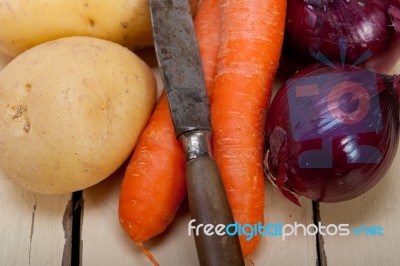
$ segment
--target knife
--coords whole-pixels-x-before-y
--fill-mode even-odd
[[[189,205],[192,218],[196,220],[196,224],[227,225],[235,222],[233,217],[219,171],[214,160],[212,159],[210,146],[211,128],[209,114],[209,106],[201,60],[189,5],[187,0],[150,0],[150,8],[156,54],[167,96],[177,138],[182,142],[186,156],[186,175]],[[201,265],[245,265],[239,241],[237,236],[221,235],[214,234],[210,236],[205,234],[203,230],[199,230],[200,234],[194,236],[199,260]]]

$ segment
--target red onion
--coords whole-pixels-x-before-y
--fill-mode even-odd
[[[282,194],[297,204],[297,194],[316,201],[327,202],[334,202],[347,200],[357,197],[372,188],[383,176],[392,162],[398,146],[400,121],[399,113],[400,77],[396,76],[380,75],[373,71],[347,65],[333,64],[334,68],[320,64],[316,64],[296,74],[281,87],[272,102],[266,124],[266,145],[265,170],[268,177]]]
[[[378,56],[389,49],[393,42],[398,42],[396,46],[400,45],[396,30],[400,33],[400,0],[288,0],[287,16],[285,32],[284,50],[291,58],[295,58],[299,61],[308,62],[313,60],[319,52],[331,60],[339,62],[345,60],[348,64],[353,64],[359,59],[364,60],[372,56]],[[347,40],[347,55],[345,56],[339,47],[339,40]]]

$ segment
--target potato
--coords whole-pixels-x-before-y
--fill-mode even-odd
[[[13,56],[17,55],[25,50],[41,43],[67,36],[90,36],[110,40],[121,44],[131,49],[135,49],[152,45],[152,33],[150,21],[149,5],[148,0],[35,0],[0,0],[0,52]],[[197,0],[190,0],[193,13],[196,7]]]
[[[0,166],[10,178],[32,191],[48,194],[56,194],[67,193],[83,189],[93,185],[104,179],[117,169],[129,156],[152,111],[156,100],[156,81],[149,67],[131,51],[115,43],[91,37],[67,37],[37,46],[21,54],[8,64],[0,74]]]

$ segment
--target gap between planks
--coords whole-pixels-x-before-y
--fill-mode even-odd
[[[322,235],[318,233],[316,237],[316,265],[319,266],[327,266],[327,261],[326,254],[324,248],[324,239]],[[321,222],[320,211],[318,202],[313,201],[312,203],[313,219],[314,225],[318,226],[319,222]]]
[[[82,191],[77,191],[72,194],[72,198],[67,207],[66,211],[64,215],[63,224],[66,236],[66,246],[69,246],[67,250],[65,248],[63,256],[62,266],[78,265],[82,265],[82,241],[81,237],[82,231],[82,226],[84,199],[83,201]]]

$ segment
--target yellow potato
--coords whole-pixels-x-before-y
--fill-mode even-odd
[[[37,46],[16,57],[0,74],[0,166],[10,178],[32,191],[49,194],[68,193],[86,188],[103,180],[119,167],[129,156],[150,115],[156,99],[156,81],[149,67],[131,51],[115,43],[91,37],[67,37]]]
[[[0,52],[14,56],[38,44],[63,37],[72,36],[90,36],[110,40],[121,44],[129,48],[134,49],[152,45],[152,35],[148,0],[35,0],[0,0]],[[193,13],[196,7],[197,0],[190,0]]]

